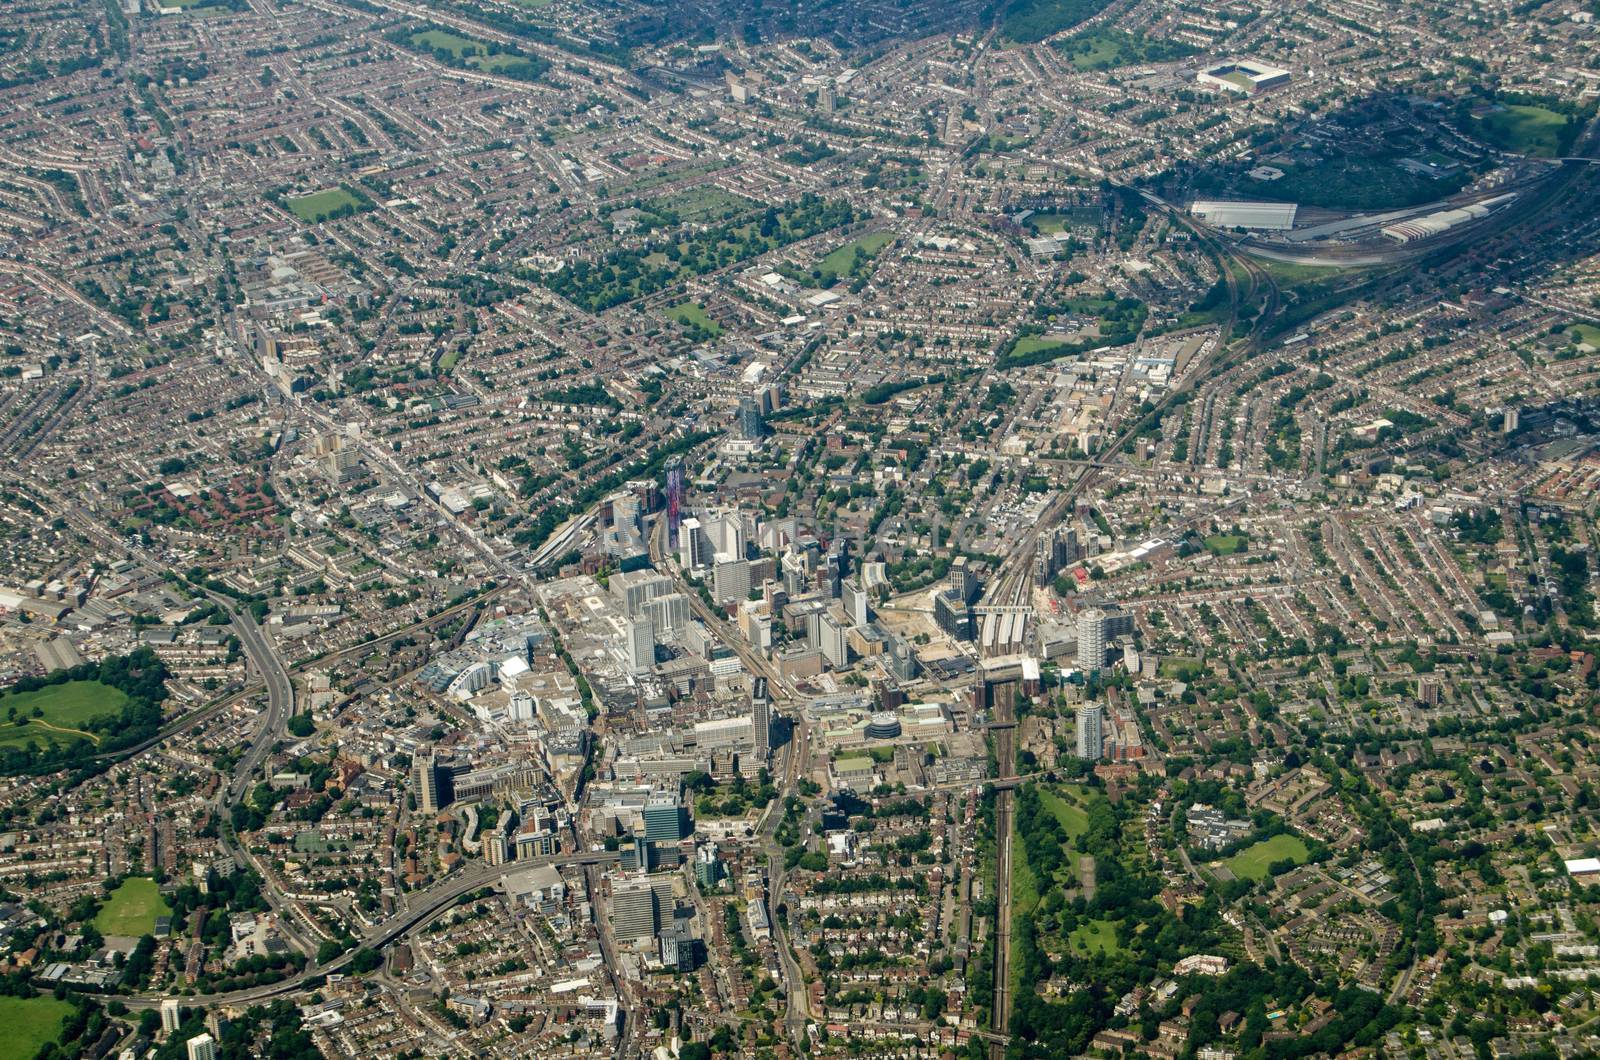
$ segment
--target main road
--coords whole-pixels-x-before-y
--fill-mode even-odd
[[[274,743],[286,734],[288,721],[294,711],[294,691],[292,681],[280,657],[266,639],[259,626],[248,612],[237,610],[230,604],[223,604],[232,617],[232,625],[240,640],[242,648],[264,682],[268,702],[257,731],[244,754],[236,764],[227,792],[229,804],[240,802],[248,790],[255,772],[261,765]]]
[[[207,1005],[234,1005],[247,1004],[298,991],[308,979],[336,973],[344,969],[360,949],[376,950],[402,937],[474,891],[495,886],[500,875],[542,865],[587,867],[617,861],[619,854],[613,851],[588,851],[575,854],[547,856],[493,867],[480,863],[437,882],[415,895],[405,910],[367,930],[348,951],[320,965],[313,956],[301,971],[278,982],[258,987],[220,993],[181,996],[180,1000]],[[158,1005],[167,995],[134,995],[120,999],[131,1007],[146,1008]]]

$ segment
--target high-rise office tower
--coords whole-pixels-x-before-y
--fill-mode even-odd
[[[613,931],[619,941],[632,942],[653,937],[658,929],[656,894],[649,881],[645,879],[619,880],[613,888],[611,906],[611,916]]]
[[[756,677],[752,683],[751,716],[754,750],[758,761],[765,764],[770,754],[771,732],[771,712],[766,678]]]
[[[676,844],[690,834],[692,826],[687,810],[674,795],[660,794],[649,797],[642,811],[646,840],[666,844]]]

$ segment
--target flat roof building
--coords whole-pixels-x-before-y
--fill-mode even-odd
[[[1287,231],[1293,228],[1298,204],[1236,201],[1195,200],[1190,207],[1191,215],[1215,227],[1222,228],[1240,228],[1264,231]]]

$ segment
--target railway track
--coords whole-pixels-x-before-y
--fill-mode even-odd
[[[1282,305],[1280,292],[1268,273],[1257,263],[1235,252],[1192,224],[1187,217],[1158,200],[1159,206],[1215,253],[1229,288],[1231,310],[1222,334],[1230,334],[1240,319],[1240,306],[1261,303],[1250,336],[1240,344],[1223,341],[1179,384],[1173,387],[1153,409],[1126,427],[1104,452],[1114,455],[1202,380],[1212,380],[1220,368],[1225,373],[1249,361],[1264,348],[1265,325],[1277,315]],[[1014,811],[1014,786],[1010,782],[996,791],[996,940],[991,1025],[988,1035],[990,1060],[1005,1060],[1012,1008],[1011,966],[1012,818]],[[1027,603],[1031,580],[1031,563],[1042,533],[1058,524],[1066,511],[1102,471],[1113,465],[1096,460],[1085,467],[1047,508],[1003,560],[992,589],[985,594],[984,604],[1014,607]],[[994,734],[998,782],[1010,781],[1015,775],[1015,718],[1012,703],[1003,700],[995,715]]]

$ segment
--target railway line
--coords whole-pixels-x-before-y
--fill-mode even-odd
[[[1146,196],[1214,252],[1228,286],[1231,309],[1222,334],[1230,334],[1239,320],[1241,306],[1261,304],[1249,339],[1229,344],[1222,340],[1182,381],[1170,389],[1158,405],[1125,428],[1104,451],[1114,455],[1202,380],[1211,380],[1219,368],[1229,372],[1262,350],[1264,328],[1281,310],[1282,300],[1278,287],[1263,267],[1217,240],[1163,201]],[[996,843],[996,942],[990,1031],[986,1036],[991,1060],[1004,1060],[1014,999],[1011,982],[1011,907],[1013,848],[1011,835],[1014,810],[1015,718],[1011,703],[1004,701],[995,713],[993,733],[997,763],[995,821]],[[1029,604],[1032,560],[1042,533],[1058,524],[1067,510],[1102,471],[1112,466],[1109,460],[1090,462],[1052,502],[1007,555],[990,590],[984,595],[985,606],[1017,607]]]

